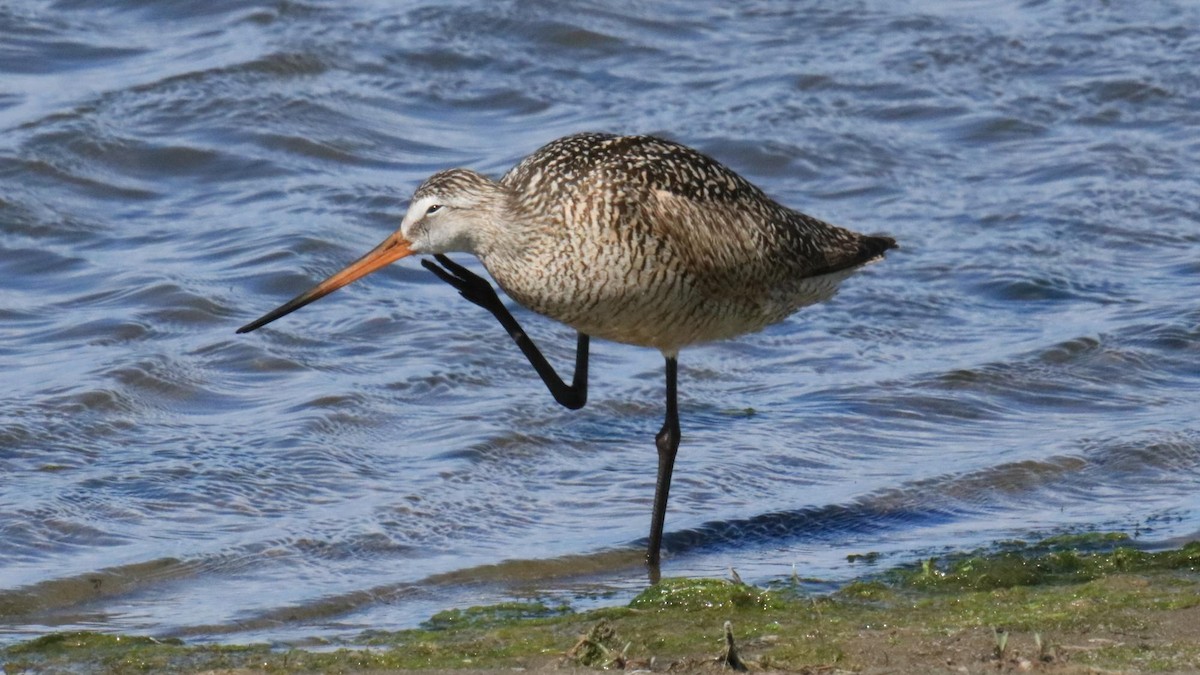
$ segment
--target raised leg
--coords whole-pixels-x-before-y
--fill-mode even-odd
[[[456,288],[463,297],[491,312],[505,329],[529,361],[559,404],[573,410],[583,407],[587,399],[587,383],[589,344],[589,335],[578,333],[576,361],[572,384],[568,386],[561,378],[498,297],[491,283],[440,254],[434,256],[438,263],[425,259],[421,261],[422,265],[435,274],[438,278]]]
[[[681,437],[677,403],[677,360],[674,356],[666,357],[666,416],[664,425],[655,438],[658,454],[658,469],[650,535],[647,552],[647,563],[650,567],[652,578],[656,577],[660,562],[661,543],[669,492],[675,459]]]

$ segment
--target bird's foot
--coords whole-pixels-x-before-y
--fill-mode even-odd
[[[420,263],[427,269],[435,274],[439,279],[455,288],[465,298],[475,304],[495,313],[497,307],[504,307],[490,282],[441,254],[434,254],[437,263],[423,258]]]

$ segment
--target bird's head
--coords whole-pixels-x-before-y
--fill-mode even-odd
[[[408,210],[397,233],[409,243],[411,252],[429,254],[459,252],[477,253],[492,239],[490,232],[505,206],[507,191],[497,183],[478,173],[467,169],[452,169],[434,174],[415,191]]]
[[[238,333],[249,332],[279,318],[393,262],[412,254],[462,252],[478,253],[494,238],[487,234],[497,221],[506,205],[508,191],[498,183],[468,169],[452,169],[432,175],[415,192],[400,227],[376,247],[356,261],[290,301],[239,329]]]

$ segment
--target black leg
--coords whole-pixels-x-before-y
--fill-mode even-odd
[[[441,254],[435,255],[437,263],[424,259],[420,263],[443,281],[457,289],[463,297],[486,309],[495,316],[527,358],[559,404],[573,410],[583,407],[587,399],[587,383],[589,344],[589,336],[583,333],[578,334],[575,370],[572,383],[569,387],[555,371],[504,305],[489,282]]]
[[[656,577],[660,562],[660,553],[665,516],[674,463],[681,437],[677,403],[677,359],[673,356],[666,358],[666,418],[662,428],[655,438],[658,454],[658,470],[651,528],[647,552],[647,563],[650,567],[652,578]]]

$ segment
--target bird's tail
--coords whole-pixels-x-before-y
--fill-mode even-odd
[[[860,238],[859,243],[858,260],[864,263],[883,257],[884,253],[888,250],[899,247],[894,238],[885,236],[865,235]]]

